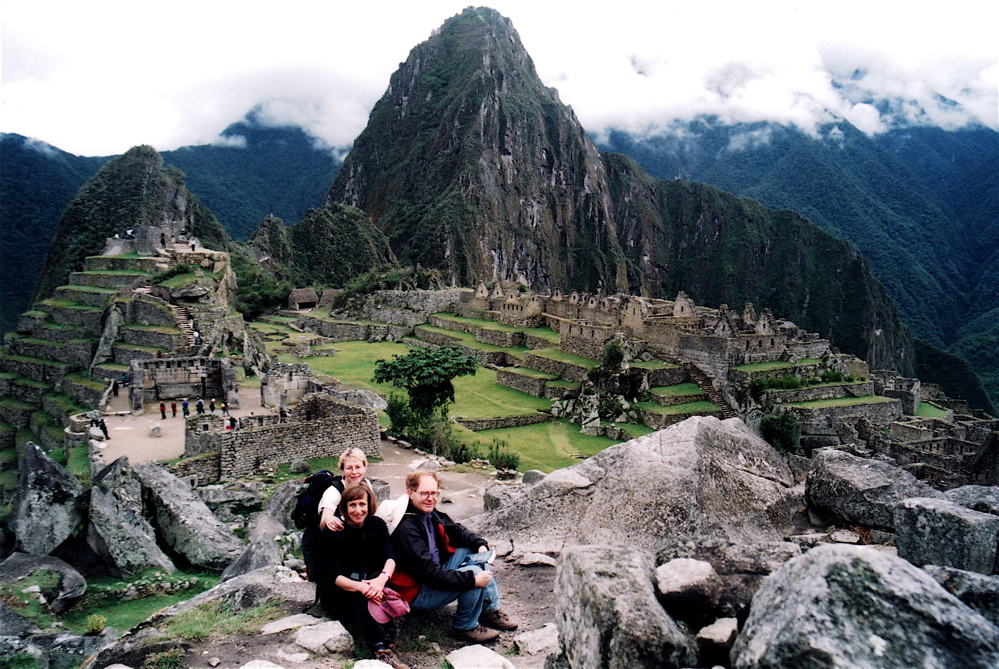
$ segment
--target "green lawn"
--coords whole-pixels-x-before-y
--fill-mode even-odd
[[[598,361],[568,353],[556,348],[550,348],[548,349],[540,349],[531,351],[533,354],[550,359],[590,369],[594,368],[599,365]]]
[[[668,406],[662,406],[657,403],[651,402],[643,402],[636,405],[641,409],[654,413],[665,415],[688,414],[703,414],[716,413],[720,412],[719,407],[712,402],[708,401],[700,401],[696,402],[690,402]]]
[[[883,403],[887,402],[896,401],[891,398],[873,395],[857,397],[838,398],[805,402],[790,403],[787,405],[802,408],[819,408]]]
[[[619,442],[605,437],[596,437],[580,434],[579,426],[564,420],[556,421],[515,428],[506,428],[476,432],[476,438],[486,445],[493,439],[500,439],[508,443],[512,449],[521,456],[520,472],[535,468],[547,472],[576,464],[583,458],[591,456]]]
[[[457,344],[473,349],[488,352],[506,351],[518,354],[522,354],[529,350],[526,346],[516,347],[503,347],[477,341],[476,335],[427,325],[421,325],[416,328],[417,337],[420,331],[424,331],[436,334],[445,335],[455,340]]]
[[[534,397],[508,387],[496,384],[496,371],[480,367],[475,375],[458,378],[453,381],[456,401],[450,410],[451,416],[465,416],[469,418],[490,418],[520,415],[531,415],[540,410],[550,409],[550,403],[547,399]]]
[[[371,343],[359,341],[338,342],[335,346],[340,352],[333,356],[305,358],[301,361],[309,364],[312,369],[340,380],[346,388],[354,389],[358,388],[371,389],[383,394],[396,390],[394,386],[387,384],[377,384],[372,381],[375,363],[379,359],[389,360],[395,355],[405,355],[410,350],[405,345],[391,342],[383,342]]]
[[[556,345],[560,342],[559,333],[545,327],[529,328],[512,326],[504,323],[481,319],[467,318],[448,313],[438,313],[434,315],[442,319],[465,325],[469,325],[486,329],[504,332],[520,332],[546,340]]]
[[[650,388],[649,392],[655,395],[667,397],[698,395],[704,394],[704,392],[696,383],[690,382],[671,386]]]
[[[927,402],[920,402],[916,411],[916,415],[922,417],[937,418],[941,418],[947,415],[947,411],[937,406]]]

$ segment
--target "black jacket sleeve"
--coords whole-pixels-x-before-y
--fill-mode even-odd
[[[470,571],[446,570],[431,557],[427,534],[419,513],[411,507],[404,516],[392,536],[392,542],[398,566],[420,584],[443,590],[466,590],[475,587],[474,574]],[[442,556],[446,555],[443,547],[439,547]]]

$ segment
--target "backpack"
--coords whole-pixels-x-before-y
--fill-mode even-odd
[[[317,528],[320,520],[318,505],[323,495],[330,486],[334,485],[341,493],[344,488],[342,478],[325,469],[309,475],[304,481],[304,486],[298,493],[296,497],[296,504],[291,517],[298,529]]]

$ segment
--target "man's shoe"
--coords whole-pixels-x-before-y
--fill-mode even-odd
[[[464,630],[452,627],[451,632],[452,637],[459,640],[478,644],[494,642],[499,637],[499,633],[493,630],[487,629],[481,625],[478,625],[472,629]]]
[[[394,669],[410,669],[408,665],[404,664],[396,653],[390,649],[383,649],[376,652],[376,659],[388,665]]]
[[[499,610],[489,612],[485,612],[481,614],[478,621],[481,625],[495,629],[495,630],[508,631],[516,630],[518,627],[518,623],[509,618],[506,614]]]

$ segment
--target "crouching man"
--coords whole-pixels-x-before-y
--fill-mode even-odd
[[[458,604],[453,620],[452,637],[475,643],[486,643],[496,640],[499,630],[514,630],[519,626],[500,610],[500,597],[492,574],[485,562],[475,562],[475,555],[489,551],[486,541],[435,508],[440,495],[440,482],[436,472],[414,472],[407,475],[406,486],[409,501],[406,512],[392,535],[392,545],[399,565],[391,584],[410,603],[411,611],[432,611],[456,600]]]

